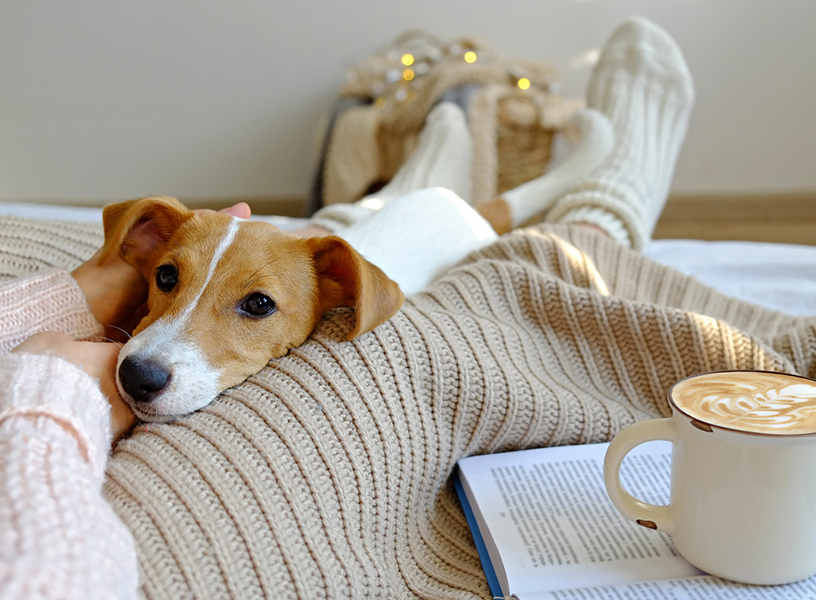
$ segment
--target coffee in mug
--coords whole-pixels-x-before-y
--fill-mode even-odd
[[[673,415],[669,418],[644,421],[628,426],[617,435],[607,451],[604,473],[608,496],[623,515],[641,525],[669,533],[678,551],[696,567],[723,578],[754,584],[783,584],[816,575],[816,381],[796,375],[758,371],[723,371],[692,376],[675,384],[667,394]],[[644,442],[657,439],[672,441],[671,499],[668,506],[654,506],[635,499],[620,486],[619,472],[622,459],[632,448]]]
[[[795,435],[816,433],[816,382],[786,374],[770,372],[755,372],[747,378],[744,371],[712,373],[691,377],[675,384],[670,392],[670,400],[677,409],[699,422],[735,430],[773,435]]]

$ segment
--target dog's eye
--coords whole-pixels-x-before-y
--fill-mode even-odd
[[[162,265],[157,269],[156,276],[156,283],[159,289],[165,292],[169,292],[176,286],[178,279],[178,273],[176,268],[172,265]]]
[[[273,313],[276,309],[276,303],[269,297],[260,293],[253,293],[244,300],[240,306],[241,310],[248,315],[257,317],[266,316]]]

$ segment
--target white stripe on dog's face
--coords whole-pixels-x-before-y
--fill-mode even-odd
[[[126,343],[118,355],[117,374],[125,358],[160,365],[171,373],[167,387],[152,402],[138,402],[125,392],[118,376],[116,380],[120,392],[141,419],[147,421],[164,421],[175,416],[190,413],[208,404],[221,390],[219,386],[220,371],[208,362],[203,352],[186,334],[187,324],[193,314],[213,277],[219,263],[234,240],[242,220],[233,217],[214,252],[205,278],[198,292],[182,311],[176,315],[161,317]]]
[[[210,264],[209,269],[204,282],[198,294],[195,298],[187,307],[179,318],[182,321],[188,319],[195,309],[199,302],[212,278],[218,264],[234,240],[238,230],[241,220],[236,217],[232,217],[227,232],[216,249]]]

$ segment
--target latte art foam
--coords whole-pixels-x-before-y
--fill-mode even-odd
[[[672,388],[670,397],[679,410],[695,419],[717,426],[751,432],[782,435],[816,433],[816,382],[792,375],[764,372],[736,371],[700,375],[681,381]]]

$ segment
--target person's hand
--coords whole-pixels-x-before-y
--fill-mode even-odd
[[[101,391],[109,401],[111,408],[111,426],[114,442],[131,428],[135,421],[135,417],[129,406],[120,397],[115,381],[117,360],[120,347],[116,344],[106,343],[75,341],[66,334],[57,332],[42,332],[32,336],[12,350],[12,353],[47,354],[59,357],[77,366],[99,382]]]
[[[140,273],[123,259],[119,253],[114,253],[103,262],[98,263],[101,249],[87,261],[78,267],[71,273],[83,292],[94,316],[99,323],[117,329],[129,324],[134,326],[138,323],[130,323],[140,307],[146,300],[149,286]],[[250,218],[252,209],[245,203],[240,202],[219,212],[242,218]],[[109,330],[105,333],[114,340],[126,341],[114,331]],[[211,209],[195,210],[196,214],[215,213]]]
[[[251,208],[244,202],[239,202],[229,207],[219,210],[218,212],[244,219],[249,219],[251,215]],[[209,209],[197,209],[193,212],[197,214],[204,214],[213,213],[217,211]]]

